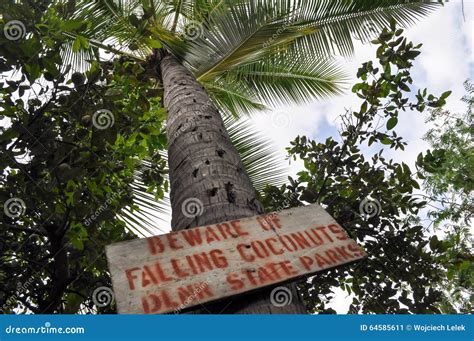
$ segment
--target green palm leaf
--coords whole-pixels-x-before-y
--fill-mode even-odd
[[[253,89],[249,88],[246,84],[233,81],[231,82],[224,79],[211,82],[207,82],[203,84],[212,99],[221,112],[226,116],[239,117],[243,113],[249,114],[261,111],[267,108],[259,102],[258,95]]]
[[[329,55],[340,54],[346,56],[352,55],[354,50],[353,40],[358,39],[364,42],[368,42],[380,33],[383,28],[389,26],[390,21],[394,19],[398,26],[407,27],[415,23],[417,19],[427,15],[442,4],[441,2],[413,0],[354,0],[350,1],[342,0],[327,1],[323,0],[308,1],[298,0],[294,2],[295,10],[295,20],[306,20],[311,22],[310,27],[315,28],[317,32],[297,39],[294,45],[295,51],[309,50],[318,55]]]
[[[326,97],[330,95],[340,93],[345,80],[344,74],[339,66],[333,61],[309,57],[302,54],[289,53],[271,56],[255,63],[239,67],[225,74],[221,83],[230,84],[237,83],[251,90],[257,97],[259,101],[276,106],[294,103],[306,103],[316,98]]]
[[[351,55],[354,49],[353,40],[368,41],[394,19],[400,26],[408,26],[420,17],[426,15],[440,4],[431,2],[408,0],[291,0],[124,0],[78,0],[74,9],[65,15],[62,30],[70,40],[64,47],[63,53],[77,70],[84,70],[87,60],[98,56],[98,48],[117,54],[127,54],[144,61],[160,43],[168,51],[181,60],[197,77],[226,118],[225,122],[232,140],[242,156],[246,168],[256,188],[260,190],[267,184],[280,184],[284,179],[284,169],[269,143],[253,129],[248,121],[231,118],[247,113],[263,110],[266,104],[274,105],[307,102],[314,99],[339,93],[344,78],[340,69],[330,58],[335,54]],[[124,211],[121,216],[134,231],[143,235],[161,233],[158,223],[168,209],[168,198],[157,201],[137,175],[133,188],[136,206]],[[73,48],[75,40],[87,38],[90,46],[75,52]],[[198,25],[199,35],[191,39],[186,33],[189,24]],[[86,22],[86,30],[78,30],[75,22]]]
[[[261,191],[268,185],[280,186],[285,182],[287,175],[288,169],[277,151],[270,141],[257,130],[255,128],[248,119],[243,119],[237,120],[231,117],[224,118],[224,123],[229,134],[231,140],[241,156],[245,168],[256,190]]]

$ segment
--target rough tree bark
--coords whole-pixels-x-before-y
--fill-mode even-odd
[[[231,142],[219,112],[204,89],[190,72],[174,56],[166,55],[162,58],[160,65],[164,91],[164,105],[168,113],[167,128],[172,214],[172,231],[257,215],[263,213],[263,208],[257,197],[256,192],[244,168],[241,158]],[[270,290],[260,291],[206,306],[200,313],[275,314],[306,314],[306,311],[294,284],[289,286],[293,294],[292,303],[283,307],[274,307],[270,301]]]

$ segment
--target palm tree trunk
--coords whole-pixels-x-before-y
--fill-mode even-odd
[[[239,154],[231,142],[219,112],[204,89],[190,72],[173,56],[167,55],[162,58],[160,65],[164,91],[164,104],[168,113],[167,128],[172,214],[172,230],[179,230],[262,214],[263,208],[257,197],[257,194],[245,170]],[[266,290],[235,298],[207,306],[200,312],[222,313],[275,314],[279,313],[294,314],[305,314],[306,310],[296,290],[295,285],[290,285],[293,295],[292,304],[279,308],[273,306],[270,301],[270,291]]]

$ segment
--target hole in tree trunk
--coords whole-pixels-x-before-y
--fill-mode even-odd
[[[231,183],[229,182],[225,184],[225,188],[227,195],[227,199],[229,203],[235,203],[236,195],[236,194],[233,190],[234,185]]]
[[[224,151],[226,150],[221,149],[217,149],[216,151],[218,155],[218,156],[222,158],[226,152]]]
[[[214,196],[217,194],[218,190],[218,188],[213,188],[207,191],[209,196],[213,197]]]

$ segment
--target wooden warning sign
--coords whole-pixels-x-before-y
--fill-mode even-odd
[[[363,258],[365,253],[346,233],[328,213],[320,205],[308,205],[275,213],[199,227],[147,238],[117,243],[107,246],[106,251],[116,300],[119,313],[155,313],[176,312],[200,304],[286,281]]]

